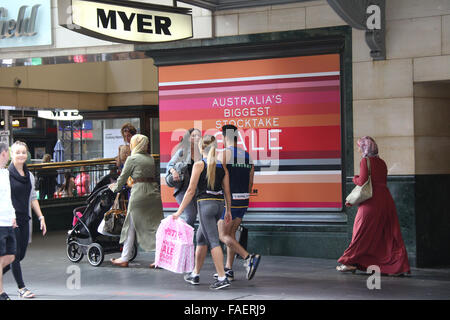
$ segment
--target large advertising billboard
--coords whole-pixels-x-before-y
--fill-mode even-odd
[[[340,54],[323,55],[236,61],[159,67],[160,156],[161,166],[161,187],[164,209],[179,207],[173,196],[173,189],[165,185],[164,174],[168,162],[173,154],[180,139],[188,128],[198,128],[205,134],[216,135],[219,149],[223,149],[222,125],[233,124],[239,128],[238,146],[248,151],[255,164],[255,176],[249,211],[302,211],[306,210],[323,211],[342,209],[341,125],[340,70]]]

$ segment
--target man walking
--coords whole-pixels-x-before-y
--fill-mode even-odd
[[[249,254],[236,240],[236,232],[248,208],[249,202],[249,197],[253,186],[254,166],[251,162],[249,153],[237,147],[237,142],[238,128],[232,125],[226,125],[222,127],[222,133],[224,137],[225,150],[223,154],[222,161],[226,166],[229,173],[231,200],[231,206],[232,222],[228,224],[224,222],[224,218],[225,210],[221,220],[218,221],[220,240],[227,245],[227,256],[225,268],[225,272],[229,281],[234,280],[234,273],[232,268],[236,252],[244,259],[244,266],[246,269],[246,279],[251,280],[255,274],[261,257],[259,254]]]
[[[11,193],[8,170],[4,168],[9,160],[9,148],[5,143],[0,143],[0,204],[1,202],[0,211],[0,270],[12,263],[14,261],[16,252],[16,246],[15,233],[13,229],[17,227],[15,212],[11,199]],[[3,291],[3,273],[0,271],[0,300],[11,300],[7,294]]]

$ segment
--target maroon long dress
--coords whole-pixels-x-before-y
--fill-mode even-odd
[[[387,179],[387,167],[384,161],[378,157],[370,157],[372,186],[373,186],[373,196],[369,199],[359,205],[353,228],[352,240],[349,246],[337,261],[342,264],[355,266],[360,270],[366,271],[368,266],[375,265],[379,267],[382,274],[388,274],[411,273],[406,250],[402,237],[395,204],[389,190],[386,185]],[[356,175],[353,179],[354,183],[361,186],[367,181],[368,177],[367,158],[363,158],[360,163],[360,176]]]

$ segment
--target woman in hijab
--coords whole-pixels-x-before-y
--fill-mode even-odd
[[[354,183],[361,186],[368,180],[368,162],[370,161],[370,171],[373,193],[372,198],[360,203],[354,222],[352,240],[350,244],[338,261],[341,265],[335,268],[341,272],[354,272],[358,269],[364,271],[371,265],[379,266],[381,274],[398,275],[411,272],[406,249],[402,237],[395,204],[387,186],[387,165],[378,155],[378,147],[373,138],[366,136],[358,140],[357,144],[362,158],[360,162],[360,175],[356,175],[353,179]]]
[[[161,221],[164,217],[163,214],[161,198],[156,178],[155,162],[152,156],[147,153],[149,140],[145,135],[137,134],[131,138],[130,144],[131,150],[131,155],[127,158],[120,176],[115,184],[111,184],[110,189],[117,194],[126,184],[129,176],[133,179],[133,184],[127,210],[127,215],[121,233],[120,242],[124,245],[121,257],[117,259],[110,259],[113,265],[124,267],[128,267],[128,262],[132,256],[135,240],[144,251],[155,251],[156,231]]]

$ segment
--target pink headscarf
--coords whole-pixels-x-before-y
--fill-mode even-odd
[[[365,136],[357,140],[357,145],[361,148],[363,157],[377,157],[378,155],[378,147],[374,139],[368,136]]]

